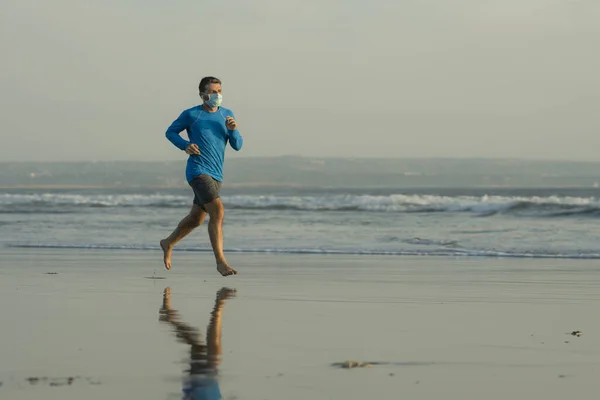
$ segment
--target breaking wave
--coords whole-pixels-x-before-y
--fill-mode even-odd
[[[320,196],[245,195],[223,196],[222,200],[227,208],[234,209],[315,211],[341,211],[400,213],[473,213],[482,216],[501,214],[566,217],[573,216],[600,217],[600,199],[592,197],[548,196],[533,196],[527,197],[482,195],[484,196],[447,196],[416,194],[397,194],[381,196],[369,195],[337,195],[325,194]],[[192,197],[166,194],[72,194],[43,193],[39,194],[0,194],[0,213],[46,212],[50,213],[73,212],[91,207],[102,208],[137,207],[170,208],[190,207]]]

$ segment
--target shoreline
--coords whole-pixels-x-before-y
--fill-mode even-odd
[[[521,261],[525,260],[538,261],[587,262],[600,260],[600,254],[578,255],[558,255],[515,253],[486,254],[482,252],[442,253],[411,251],[347,251],[312,249],[253,249],[227,248],[223,252],[231,255],[278,256],[301,256],[362,258],[379,257],[401,260],[412,259],[429,259],[436,260],[445,259],[454,261],[463,260],[510,260]],[[0,243],[0,249],[36,251],[49,250],[65,251],[116,252],[128,251],[136,253],[158,252],[162,251],[158,245],[138,246],[99,245],[23,244]],[[195,248],[175,247],[173,253],[212,254],[213,250],[209,247],[201,248]]]

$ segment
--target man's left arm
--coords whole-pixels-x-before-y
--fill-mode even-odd
[[[243,138],[240,133],[237,126],[233,112],[231,112],[231,115],[226,118],[226,125],[228,132],[228,138],[230,145],[234,150],[238,151],[242,148],[243,142]]]

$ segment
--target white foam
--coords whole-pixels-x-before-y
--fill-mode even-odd
[[[484,214],[507,211],[517,207],[535,209],[553,208],[557,210],[570,209],[600,209],[600,201],[595,197],[541,196],[522,197],[508,196],[444,196],[415,194],[411,195],[395,194],[385,196],[363,195],[284,196],[272,195],[261,196],[253,195],[245,195],[223,196],[222,199],[227,207],[236,208],[267,209],[292,209],[312,211],[341,211],[346,210],[384,212],[471,212]],[[40,193],[38,194],[0,194],[0,207],[37,205],[42,206],[75,206],[132,207],[188,207],[192,199],[190,196],[164,194],[73,194]]]
[[[0,195],[0,205],[33,205],[37,204],[58,205],[89,206],[146,206],[163,204],[182,205],[187,205],[190,201],[190,197],[161,194],[105,194],[93,195],[71,194],[43,193],[38,194],[4,194]]]
[[[520,204],[524,205],[588,207],[592,206],[600,208],[600,202],[595,198],[569,197],[549,196],[545,197],[481,196],[464,196],[410,195],[396,194],[387,196],[358,195],[314,196],[233,196],[222,198],[227,205],[242,208],[291,208],[303,210],[346,210],[396,212],[419,212],[423,211],[450,212],[465,212],[486,213],[501,212],[512,208]]]

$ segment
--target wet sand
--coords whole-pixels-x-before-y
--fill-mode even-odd
[[[1,248],[0,253],[0,300],[3,306],[0,328],[0,399],[178,399],[192,385],[209,399],[219,390],[224,399],[487,399],[538,399],[595,398],[600,387],[600,266],[594,261],[464,258],[434,258],[243,254],[228,254],[228,259],[241,275],[225,278],[219,276],[209,253],[174,252],[173,271],[164,271],[160,252],[146,251],[25,250]],[[371,367],[342,368],[347,360],[372,363]],[[581,336],[569,335],[579,329]]]

